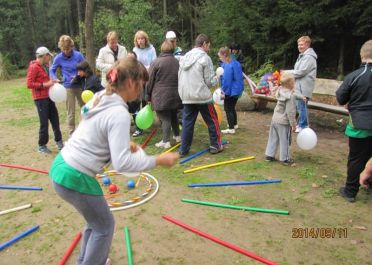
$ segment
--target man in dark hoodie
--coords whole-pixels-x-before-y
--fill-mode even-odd
[[[39,47],[36,51],[36,60],[32,60],[29,65],[27,73],[27,86],[32,92],[32,97],[35,103],[38,113],[40,122],[38,148],[38,152],[45,154],[52,153],[47,147],[47,144],[49,139],[48,130],[48,121],[50,121],[52,126],[55,138],[55,141],[59,150],[63,149],[63,143],[59,123],[59,117],[57,109],[54,102],[49,97],[49,88],[58,81],[50,80],[48,68],[52,55],[46,47]]]
[[[217,83],[219,77],[215,75],[211,58],[207,54],[210,48],[210,39],[204,34],[199,34],[195,41],[195,47],[184,56],[180,58],[180,65],[178,75],[178,91],[184,107],[183,111],[182,140],[181,146],[179,151],[181,156],[186,155],[190,150],[192,142],[195,122],[199,111],[208,127],[210,142],[210,153],[215,154],[221,152],[223,148],[221,141],[221,134],[217,115],[213,103],[212,95],[210,88]]]
[[[347,167],[347,177],[345,186],[340,188],[340,195],[350,202],[354,202],[360,186],[359,179],[360,175],[363,170],[366,163],[372,156],[372,39],[363,44],[361,48],[360,53],[362,64],[360,68],[347,75],[339,88],[336,92],[336,96],[340,105],[347,105],[350,113],[349,121],[346,127],[345,133],[349,138],[349,151]]]

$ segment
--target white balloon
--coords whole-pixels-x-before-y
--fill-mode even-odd
[[[297,136],[297,140],[296,140],[299,147],[304,150],[308,150],[312,149],[316,146],[317,142],[317,136],[315,132],[310,128],[305,128],[301,130]]]
[[[55,83],[51,88],[50,86],[49,92],[49,96],[51,100],[57,103],[61,102],[66,100],[67,95],[66,88],[62,85],[58,83]]]
[[[216,104],[221,105],[225,104],[224,103],[224,100],[222,99],[221,98],[222,93],[221,88],[218,88],[214,91],[213,96],[213,100]]]
[[[224,73],[224,69],[222,67],[218,67],[216,70],[216,75],[219,76],[223,75]]]
[[[133,156],[136,161],[142,161],[146,158],[143,158],[147,155],[146,154],[142,148],[138,147],[136,152],[131,154]],[[135,177],[139,176],[141,172],[121,172],[124,176],[129,177]]]

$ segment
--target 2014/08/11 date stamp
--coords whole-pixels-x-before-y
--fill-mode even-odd
[[[326,227],[322,228],[318,227],[314,227],[308,228],[310,227],[305,227],[303,228],[292,228],[292,238],[343,238],[347,238],[347,228],[336,228]]]

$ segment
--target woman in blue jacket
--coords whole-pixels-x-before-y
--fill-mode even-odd
[[[237,115],[235,107],[239,97],[242,93],[244,89],[244,85],[242,71],[242,67],[240,63],[236,60],[231,57],[230,51],[228,47],[223,47],[219,49],[218,55],[222,63],[221,67],[225,70],[221,78],[221,89],[224,94],[224,107],[226,114],[228,125],[228,129],[220,131],[223,133],[228,134],[234,134],[236,129],[238,128],[237,119]]]

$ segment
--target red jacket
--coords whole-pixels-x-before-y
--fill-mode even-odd
[[[49,87],[44,87],[42,83],[48,82],[49,81],[48,68],[45,69],[43,65],[42,65],[36,60],[34,60],[30,62],[27,73],[27,87],[32,90],[32,98],[35,100],[40,99],[44,99],[49,97]]]

